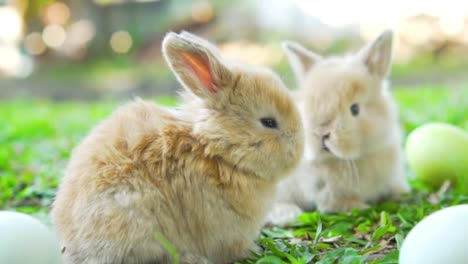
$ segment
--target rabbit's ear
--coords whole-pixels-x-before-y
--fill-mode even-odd
[[[369,72],[383,79],[388,73],[391,64],[393,36],[393,32],[390,30],[386,30],[370,44],[366,46],[358,53],[359,59],[363,61]]]
[[[167,34],[163,41],[163,53],[166,60],[180,82],[189,90],[199,97],[207,99],[212,97],[212,95],[217,93],[219,88],[227,85],[232,79],[232,74],[222,62],[219,58],[216,48],[207,42],[197,37],[188,36],[187,34],[176,34],[171,32]]]
[[[314,53],[297,43],[289,41],[282,42],[283,49],[294,72],[296,76],[297,82],[301,83],[305,75],[316,63],[322,59],[320,55]]]

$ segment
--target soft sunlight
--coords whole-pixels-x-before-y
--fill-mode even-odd
[[[404,1],[406,0],[383,1],[359,0],[351,1],[329,0],[324,3],[318,4],[317,2],[306,0],[292,0],[305,14],[316,17],[328,25],[335,27],[342,27],[352,25],[358,25],[364,27],[377,23],[382,26],[393,27],[397,26],[400,21],[407,17],[422,14],[430,15],[438,17],[466,17],[468,8],[468,2],[452,0],[444,1],[430,0]]]

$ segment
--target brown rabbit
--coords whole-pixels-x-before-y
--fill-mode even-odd
[[[246,257],[252,249],[275,191],[276,183],[291,171],[298,163],[303,152],[303,129],[299,113],[280,79],[267,69],[229,63],[221,58],[213,45],[190,34],[168,33],[163,42],[163,53],[172,70],[186,89],[185,102],[179,110],[170,110],[139,99],[122,107],[101,123],[79,144],[73,152],[53,206],[52,215],[64,252],[64,263],[168,263],[172,260],[158,237],[162,237],[174,246],[182,263],[227,263]]]

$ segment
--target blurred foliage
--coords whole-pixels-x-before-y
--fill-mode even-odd
[[[21,9],[25,11],[25,19],[30,19],[35,18],[40,15],[46,6],[54,2],[56,0],[31,0],[33,1],[25,0],[19,0],[19,5]]]
[[[109,58],[95,59],[91,61],[86,61],[80,64],[63,62],[55,63],[44,69],[39,69],[35,76],[44,79],[56,79],[64,82],[76,80],[105,80],[120,75],[129,75],[139,79],[150,79],[156,82],[169,79],[175,80],[172,73],[167,65],[160,60],[159,63],[143,64],[136,63],[132,58],[124,56],[114,56]],[[67,90],[67,85],[62,88]]]
[[[239,42],[252,46],[263,52],[270,52],[266,57],[276,57],[280,59],[260,62],[275,69],[290,87],[295,87],[294,77],[279,44],[286,39],[294,40],[324,55],[342,54],[360,47],[370,40],[363,33],[367,26],[360,28],[352,26],[345,28],[335,28],[326,24],[319,15],[308,15],[293,2],[284,4],[286,13],[283,18],[278,15],[277,21],[261,15],[266,3],[261,1],[161,0],[157,1],[105,0],[78,1],[74,0],[20,0],[8,2],[19,9],[25,24],[21,26],[24,34],[17,45],[21,55],[27,55],[23,68],[31,69],[23,73],[5,74],[17,77],[29,76],[28,78],[8,83],[11,88],[33,86],[38,80],[43,84],[44,94],[48,94],[47,87],[59,87],[63,90],[81,88],[85,86],[91,90],[108,91],[112,89],[112,81],[122,76],[128,80],[128,85],[121,89],[137,90],[143,86],[154,87],[153,96],[168,92],[160,87],[175,79],[171,75],[161,56],[161,42],[165,32],[188,30],[217,43],[220,47]],[[430,41],[411,42],[411,23],[407,22],[395,31],[395,57],[397,62],[392,69],[392,79],[403,84],[426,83],[446,84],[454,79],[461,81],[467,81],[466,73],[468,66],[466,62],[464,44],[441,33],[434,27],[438,33],[431,35]],[[113,35],[118,32],[123,32],[129,35],[130,42],[128,50],[118,53],[110,43]],[[46,41],[45,28],[55,25],[55,35],[61,32],[65,35],[63,42],[54,46]],[[398,49],[408,44],[412,51],[409,61],[398,60],[400,53]],[[423,17],[415,20],[417,24],[438,25],[439,21],[433,17]],[[62,22],[54,22],[47,16],[59,16],[68,13]],[[237,55],[247,53],[243,45],[237,45]],[[271,2],[271,12],[281,13],[273,7],[282,1]],[[310,26],[313,30],[309,33],[296,25]],[[81,43],[81,36],[88,34],[90,39]],[[283,27],[270,26],[283,21]],[[31,47],[39,47],[38,53],[33,53]],[[34,92],[25,93],[20,96],[34,96]],[[419,34],[427,35],[432,31],[428,30]],[[68,82],[72,82],[76,84],[69,87]],[[16,63],[4,63],[8,66]],[[7,97],[16,97],[9,93]],[[249,56],[257,58],[263,56]]]
[[[444,122],[452,124],[468,130],[468,84],[458,88],[443,89],[435,86],[420,87],[411,89],[396,88],[394,94],[400,106],[400,116],[405,132],[408,133],[420,125],[429,122]]]

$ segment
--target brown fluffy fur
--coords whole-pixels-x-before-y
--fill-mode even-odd
[[[391,31],[386,31],[372,43],[355,54],[344,57],[323,58],[295,43],[286,43],[284,47],[295,72],[300,85],[300,96],[303,100],[301,107],[306,133],[306,152],[305,159],[293,175],[282,183],[279,192],[279,201],[292,203],[307,211],[316,208],[321,211],[327,212],[348,211],[354,208],[360,209],[368,207],[368,203],[389,196],[396,197],[409,190],[404,174],[401,137],[396,106],[387,90],[385,80],[391,60],[392,36]],[[359,115],[353,116],[350,109],[353,104],[359,105]],[[301,211],[292,206],[293,214],[289,214],[288,220]],[[275,221],[284,223],[284,219]],[[329,133],[328,139],[323,138]]]
[[[212,45],[190,34],[169,33],[162,44],[166,59],[179,80],[188,90],[185,96],[186,101],[178,111],[166,109],[149,102],[138,100],[122,107],[95,128],[74,150],[53,206],[52,216],[63,247],[65,263],[167,263],[171,261],[168,254],[154,234],[160,234],[175,246],[182,263],[227,263],[248,256],[250,250],[256,248],[254,243],[278,181],[296,166],[303,151],[303,130],[299,114],[282,82],[269,70],[231,64],[222,60]],[[264,128],[258,119],[266,116],[277,118],[279,129]],[[210,78],[200,74],[192,65],[197,65],[210,72]],[[215,93],[210,92],[201,79],[210,79]],[[189,54],[196,64],[181,56],[182,52]]]

